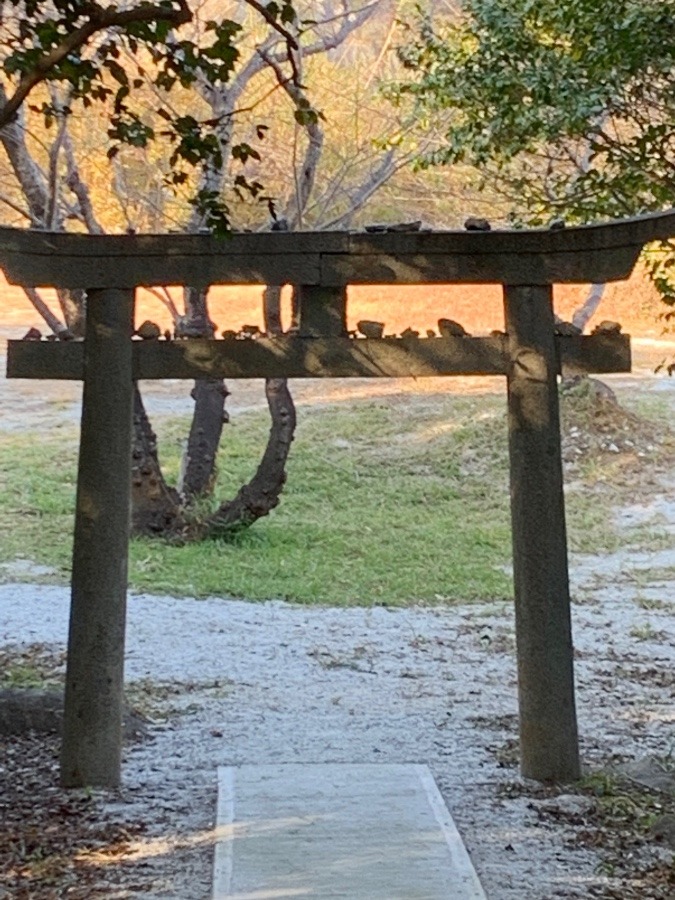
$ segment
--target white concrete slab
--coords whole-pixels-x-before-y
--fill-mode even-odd
[[[464,845],[427,766],[407,764],[358,765],[342,764],[285,765],[220,767],[213,900],[393,900],[486,900]]]

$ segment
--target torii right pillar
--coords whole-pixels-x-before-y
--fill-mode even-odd
[[[522,776],[541,781],[569,782],[580,778],[580,768],[573,671],[573,653],[557,376],[560,369],[556,351],[552,290],[551,285],[521,285],[504,287],[505,322],[508,339],[508,365],[507,376],[511,501],[518,676],[521,767]]]

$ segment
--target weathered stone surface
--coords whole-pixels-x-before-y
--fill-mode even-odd
[[[562,794],[558,796],[539,801],[533,801],[532,805],[538,810],[555,815],[561,815],[567,818],[582,818],[590,813],[593,809],[595,805],[594,801],[590,798],[583,795]]]
[[[617,334],[621,333],[622,327],[619,323],[608,320],[603,320],[594,327],[592,334]]]
[[[450,337],[454,336],[458,337],[469,336],[465,328],[459,323],[453,320],[445,318],[440,318],[437,323],[440,334],[444,337]]]
[[[652,790],[675,795],[675,771],[669,771],[657,757],[647,756],[623,765],[618,772],[637,784]]]
[[[498,331],[488,338],[471,337],[425,338],[408,328],[397,341],[393,336],[383,339],[355,340],[345,336],[300,338],[296,335],[246,340],[231,338],[221,341],[198,340],[182,341],[133,341],[132,346],[134,376],[137,380],[167,378],[303,378],[326,377],[419,377],[439,375],[506,374],[505,335]],[[69,344],[38,342],[8,341],[7,378],[53,378],[61,380],[80,380],[84,373],[84,345],[80,342]],[[630,340],[627,335],[554,337],[563,375],[631,371]]]
[[[491,226],[488,220],[483,218],[470,217],[465,221],[464,226],[467,231],[491,231]]]
[[[23,734],[31,730],[48,734],[56,734],[61,732],[63,721],[63,690],[56,688],[47,689],[21,688],[7,688],[0,691],[0,736]],[[124,713],[124,738],[129,740],[147,737],[149,733],[147,725],[142,716],[127,707]]]
[[[414,222],[385,227],[384,233],[310,232],[233,233],[226,242],[206,234],[160,235],[95,235],[38,232],[24,229],[0,228],[0,265],[10,283],[32,287],[92,288],[153,286],[183,284],[204,287],[213,284],[293,284],[328,287],[355,284],[483,283],[536,284],[621,280],[630,274],[645,243],[672,238],[675,227],[674,210],[620,221],[560,229],[484,230],[489,223],[480,219],[468,220],[462,231],[426,232]]]
[[[145,320],[139,327],[135,333],[144,340],[154,340],[159,339],[161,332],[160,327],[155,323],[149,320]]]
[[[580,335],[582,333],[582,329],[570,322],[565,321],[556,317],[555,322],[555,332],[557,335],[568,336]]]
[[[358,331],[367,338],[381,338],[384,333],[384,323],[370,320],[360,320],[357,324]]]

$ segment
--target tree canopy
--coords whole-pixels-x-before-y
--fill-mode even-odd
[[[672,0],[619,0],[599,5],[592,0],[465,0],[461,17],[445,22],[423,16],[407,25],[405,41],[398,54],[412,76],[392,89],[399,101],[413,103],[423,130],[436,130],[435,147],[416,159],[419,166],[464,162],[479,168],[491,186],[503,193],[514,219],[541,225],[560,215],[570,222],[584,222],[603,217],[618,217],[671,207],[675,197],[675,5]],[[667,302],[675,302],[675,249],[661,245],[649,248],[645,257],[654,280]]]
[[[170,99],[173,89],[202,85],[216,91],[229,82],[240,54],[236,41],[242,29],[241,23],[227,16],[201,16],[198,22],[188,0],[143,0],[137,3],[102,4],[85,0],[4,0],[0,5],[0,22],[3,32],[2,82],[0,86],[0,129],[12,124],[25,103],[43,114],[47,126],[70,113],[77,102],[86,109],[96,103],[105,105],[108,118],[109,157],[115,156],[123,144],[143,149],[160,137],[172,144],[171,169],[166,179],[175,186],[187,183],[192,167],[202,164],[221,171],[225,163],[217,129],[224,124],[219,117],[177,112]],[[290,0],[263,4],[255,0],[244,1],[286,41],[293,80],[299,78],[294,55],[298,48],[297,36],[300,25]],[[220,196],[201,188],[192,201],[213,231],[228,227],[227,209]],[[249,143],[232,145],[231,156],[243,163],[259,154]],[[153,122],[149,120],[141,98],[151,89],[157,102]],[[251,183],[242,174],[235,185],[257,197],[263,185]],[[61,89],[35,101],[40,84]],[[303,116],[314,115],[308,103]],[[227,109],[224,119],[233,114]]]

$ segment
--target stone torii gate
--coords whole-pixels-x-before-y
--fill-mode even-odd
[[[522,774],[538,780],[574,780],[580,772],[573,678],[573,656],[557,386],[558,374],[630,371],[630,340],[624,335],[557,336],[554,331],[552,284],[614,281],[628,278],[645,242],[675,236],[675,211],[601,225],[552,230],[356,234],[348,232],[236,234],[222,241],[206,235],[93,236],[0,229],[0,265],[10,283],[26,287],[85,288],[88,299],[84,342],[9,342],[7,377],[84,380],[75,524],[61,778],[64,786],[116,786],[120,782],[133,386],[138,379],[221,377],[231,378],[381,377],[473,375],[505,375],[508,395],[511,498]],[[181,341],[132,342],[135,290],[142,285],[291,284],[299,286],[299,333],[250,341],[193,339]],[[347,285],[448,284],[502,283],[506,332],[488,337],[350,338],[346,328]]]

